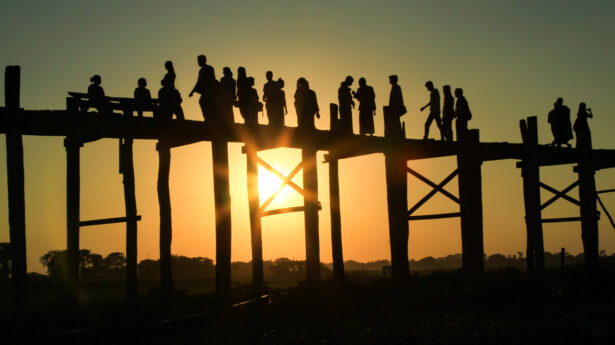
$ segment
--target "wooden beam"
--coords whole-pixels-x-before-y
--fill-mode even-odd
[[[5,73],[5,105],[9,112],[9,124],[6,134],[8,208],[10,247],[11,273],[11,308],[12,318],[15,323],[15,335],[20,335],[24,327],[27,299],[27,270],[26,247],[25,206],[25,189],[22,135],[18,124],[20,101],[20,66],[6,66]]]
[[[138,296],[137,269],[137,263],[138,259],[137,252],[137,239],[138,227],[137,222],[141,220],[141,216],[137,215],[137,208],[135,190],[135,179],[133,157],[133,139],[128,138],[124,139],[120,139],[120,171],[123,177],[124,196],[125,206],[126,238],[126,297],[129,303],[135,303]],[[79,224],[83,226],[83,222]]]
[[[571,222],[580,221],[583,219],[580,217],[563,217],[559,218],[545,218],[540,221],[543,223],[552,223],[567,222]]]
[[[429,192],[411,208],[408,212],[408,216],[410,216],[417,210],[425,203],[434,195],[438,192],[440,192],[448,196],[458,203],[459,203],[459,199],[451,195],[449,196],[450,193],[446,192],[443,188],[447,183],[451,181],[454,177],[458,175],[458,170],[456,170],[450,174],[441,182],[437,185],[433,185],[433,189]],[[434,183],[430,181],[430,185]],[[412,169],[406,168],[410,171]]]
[[[555,195],[550,199],[539,207],[541,210],[545,208],[557,200],[557,199],[562,198],[580,207],[580,202],[577,200],[567,195],[567,193],[579,184],[579,181],[577,180],[567,187],[561,191],[551,187],[541,182],[539,183],[541,187],[549,191]]]
[[[118,217],[101,219],[82,221],[79,222],[79,227],[93,226],[98,225],[110,224],[119,223],[125,223],[129,221],[139,221],[143,218],[139,215],[135,215],[137,216],[123,217]]]
[[[433,193],[439,192],[446,196],[450,199],[459,204],[460,199],[442,188],[459,173],[457,169],[447,176],[440,184],[436,184],[421,174],[414,170],[409,167],[406,167],[407,171],[412,175],[433,188]]]
[[[591,134],[588,129],[586,133],[577,131],[576,136],[577,140],[576,147],[578,159],[579,196],[582,237],[585,261],[589,269],[594,272],[598,269],[599,249],[598,214],[597,207],[597,197],[595,181],[595,173],[593,152],[592,147]]]
[[[78,139],[71,137],[67,137],[64,141],[67,157],[67,253],[67,283],[70,294],[76,294],[78,290],[79,276],[79,235],[80,201],[80,148],[82,145]]]
[[[482,181],[481,166],[482,162],[477,152],[479,140],[479,135],[478,130],[469,130],[461,139],[461,146],[457,157],[458,171],[458,177],[460,201],[462,249],[462,261],[463,269],[468,279],[471,283],[476,284],[481,277],[484,269],[483,228],[482,201]]]
[[[160,213],[160,286],[162,291],[168,294],[173,290],[172,267],[171,263],[172,259],[171,253],[172,231],[171,204],[169,186],[170,163],[171,158],[169,146],[163,141],[159,141],[157,148],[159,156],[159,166],[157,187]]]
[[[231,285],[231,206],[230,193],[229,170],[228,144],[225,140],[221,139],[212,141],[213,172],[214,178],[214,194],[216,226],[216,294],[219,301],[223,304],[227,304],[230,295]]]
[[[262,248],[261,217],[258,181],[258,163],[257,148],[251,144],[246,144],[247,171],[247,182],[249,211],[251,234],[252,260],[253,286],[255,294],[263,291],[264,287],[264,276]]]
[[[261,212],[261,217],[264,217],[274,215],[289,213],[298,212],[304,212],[305,210],[305,206],[298,206],[294,207],[289,207],[271,210]],[[322,209],[322,207],[319,203],[318,207],[318,211]]]
[[[336,282],[343,283],[345,279],[342,239],[341,224],[340,199],[339,182],[339,168],[337,159],[333,159],[329,161],[329,183],[330,199],[331,229],[332,253],[334,278]]]
[[[521,165],[521,169],[523,180],[523,189],[525,213],[526,229],[527,234],[526,239],[527,244],[526,255],[527,272],[531,275],[535,273],[542,275],[545,271],[545,265],[544,248],[541,210],[552,201],[548,201],[544,207],[541,207],[540,190],[539,158],[537,153],[538,141],[537,118],[534,116],[520,122],[522,135],[524,142],[526,153]]]
[[[316,159],[317,151],[315,148],[308,145],[302,149],[303,176],[304,198],[304,213],[306,256],[306,269],[308,285],[315,287],[319,284],[321,279],[320,272],[319,230],[319,219],[318,212],[319,208],[318,195],[318,187]]]
[[[406,171],[407,163],[406,159],[402,153],[398,150],[393,149],[385,154],[385,167],[388,217],[390,241],[392,270],[392,277],[394,285],[398,288],[403,288],[408,285],[409,279],[408,246],[409,230],[407,215],[408,208],[407,197],[407,175]],[[384,133],[392,138],[398,138],[395,140],[400,140],[401,131],[398,118],[394,119],[388,107],[384,107],[384,114],[388,130]]]

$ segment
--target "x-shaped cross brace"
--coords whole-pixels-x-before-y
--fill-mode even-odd
[[[540,209],[542,210],[557,200],[557,199],[562,198],[580,207],[580,202],[577,200],[567,195],[567,193],[578,185],[579,181],[577,180],[567,187],[560,191],[541,182],[540,183],[540,187],[541,187],[554,194],[556,194],[553,197],[541,205]]]
[[[305,196],[304,190],[292,181],[292,178],[302,169],[303,165],[303,160],[286,176],[277,170],[259,157],[258,156],[257,160],[259,164],[269,171],[282,180],[282,183],[277,191],[270,196],[260,207],[261,214],[267,207],[283,189],[287,185],[295,190],[302,195]]]
[[[445,178],[438,184],[433,182],[427,178],[409,167],[406,167],[407,171],[412,175],[433,188],[429,193],[428,193],[408,211],[408,216],[412,215],[412,214],[426,202],[434,195],[439,192],[459,204],[460,202],[459,198],[450,193],[443,188],[449,182],[456,176],[458,175],[458,169],[455,170]]]

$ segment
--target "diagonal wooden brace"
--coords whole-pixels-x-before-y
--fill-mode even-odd
[[[580,202],[577,200],[565,194],[571,190],[576,187],[580,182],[577,180],[567,187],[561,191],[560,191],[541,182],[540,183],[540,187],[541,187],[556,195],[541,205],[540,209],[542,210],[557,200],[557,199],[562,198],[580,207]]]
[[[260,158],[258,158],[258,163],[264,167],[282,180],[282,183],[277,191],[270,196],[260,207],[262,213],[266,208],[275,198],[282,190],[287,184],[294,189],[302,195],[304,195],[304,190],[291,181],[294,176],[302,169],[303,165],[303,161],[298,164],[289,174],[288,176],[285,176]]]
[[[458,203],[460,202],[458,198],[443,189],[444,186],[454,178],[458,174],[458,170],[454,171],[438,184],[437,185],[431,181],[419,174],[415,171],[408,167],[407,168],[408,172],[420,179],[424,182],[433,187],[433,189],[428,193],[407,212],[408,216],[412,215],[416,211],[434,195],[438,192],[440,192],[454,201]]]

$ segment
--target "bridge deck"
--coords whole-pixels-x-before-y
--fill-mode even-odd
[[[274,128],[264,125],[251,128],[243,124],[235,124],[225,131],[200,121],[188,120],[173,120],[165,122],[146,117],[129,117],[117,114],[109,115],[101,115],[95,112],[85,113],[60,110],[22,110],[12,115],[4,108],[0,108],[0,133],[5,133],[10,122],[14,120],[23,135],[54,136],[73,136],[87,141],[102,138],[122,138],[131,137],[135,139],[164,140],[171,146],[178,146],[220,138],[229,142],[246,143],[255,143],[260,150],[282,147],[296,148],[313,147],[319,150],[329,151],[333,157],[344,158],[376,153],[383,153],[395,150],[402,152],[408,160],[452,156],[457,154],[460,146],[457,142],[427,141],[416,139],[399,139],[375,136],[341,135],[325,130],[302,130],[295,127]],[[502,143],[482,142],[476,146],[476,153],[485,161],[508,159],[523,159],[526,153],[526,145],[519,143]],[[539,160],[541,166],[577,163],[578,159],[575,148],[554,147],[539,144]],[[615,150],[594,150],[594,159],[598,168],[606,168],[615,166]]]

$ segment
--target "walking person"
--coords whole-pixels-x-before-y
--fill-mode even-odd
[[[236,96],[236,82],[233,78],[233,73],[229,67],[223,67],[223,76],[220,81],[220,92],[221,96],[220,103],[220,114],[222,117],[222,121],[228,125],[233,124],[234,122],[234,118],[233,107]]]
[[[468,121],[472,119],[472,115],[467,101],[463,94],[463,90],[460,88],[456,88],[454,93],[457,100],[455,108],[456,126],[457,137],[457,141],[461,141],[464,137],[468,130]]]
[[[432,122],[435,120],[437,126],[440,131],[441,140],[444,140],[444,137],[442,129],[442,125],[440,115],[440,98],[439,91],[436,89],[431,81],[427,81],[425,85],[427,89],[430,93],[430,101],[424,106],[419,110],[422,111],[428,107],[430,108],[430,112],[425,123],[425,131],[424,135],[423,140],[427,140],[429,135],[429,130]]]
[[[215,102],[214,97],[210,97],[210,100],[207,99],[207,93],[213,89],[214,85],[218,83],[215,77],[215,72],[212,66],[206,64],[207,60],[205,55],[199,55],[197,58],[197,62],[200,67],[196,84],[195,85],[189,95],[191,98],[195,92],[200,94],[199,102],[202,112],[205,121],[212,120],[214,119],[208,119],[209,115],[207,111],[208,105],[208,101]]]
[[[451,142],[453,141],[453,137],[452,122],[455,116],[454,107],[454,98],[452,94],[450,85],[443,85],[443,94],[442,121],[442,128],[441,130],[445,140]]]
[[[374,117],[376,113],[375,94],[373,89],[374,88],[366,84],[366,79],[362,77],[359,80],[359,87],[356,92],[353,92],[353,97],[359,101],[359,121],[360,129],[359,133],[362,135],[373,135],[375,131],[374,128]]]

